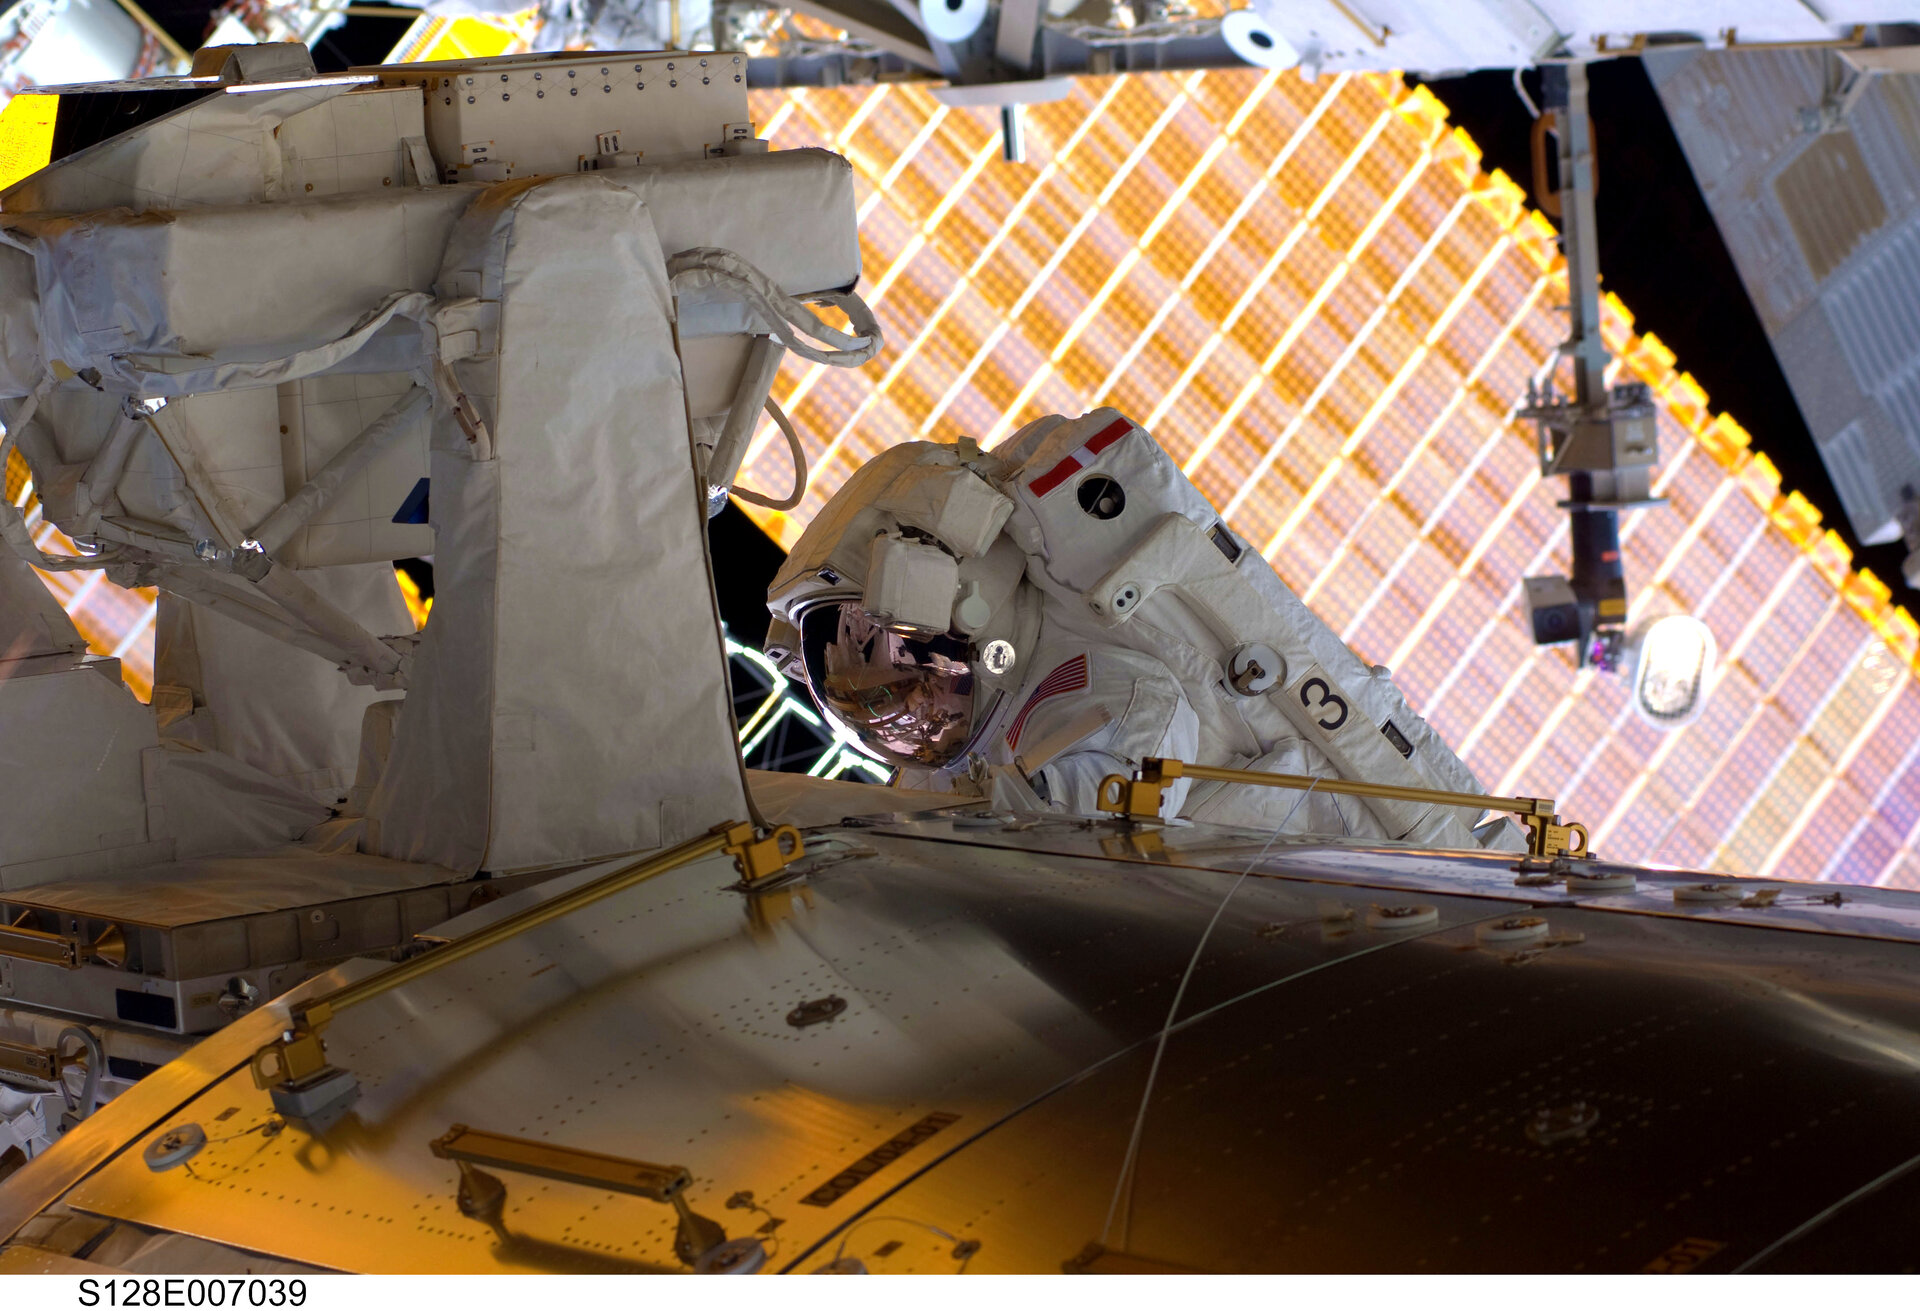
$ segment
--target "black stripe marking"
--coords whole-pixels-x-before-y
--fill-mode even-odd
[[[955,1113],[935,1112],[923,1118],[852,1164],[801,1200],[801,1204],[818,1207],[829,1206],[882,1169],[960,1118]]]

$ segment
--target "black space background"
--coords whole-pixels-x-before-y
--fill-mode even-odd
[[[1800,491],[1854,550],[1856,567],[1867,567],[1894,589],[1896,601],[1920,609],[1920,597],[1900,582],[1904,545],[1863,548],[1854,538],[1837,495],[1645,70],[1637,59],[1619,59],[1590,65],[1590,104],[1596,126],[1600,180],[1597,196],[1603,282],[1634,311],[1637,329],[1658,335],[1705,388],[1715,408],[1730,413],[1780,469],[1785,489]],[[1483,164],[1530,186],[1529,134],[1532,120],[1514,92],[1510,73],[1502,71],[1432,81],[1431,87],[1484,152]],[[715,563],[724,617],[740,640],[757,643],[765,631],[764,588],[778,566],[782,552],[735,506],[713,523]],[[378,62],[406,31],[406,19],[354,18],[322,39],[314,53],[322,72]],[[189,49],[203,42],[208,25],[206,0],[155,0],[147,9]],[[1538,75],[1528,74],[1529,91],[1538,99]]]
[[[1784,488],[1803,494],[1855,552],[1855,566],[1870,568],[1911,609],[1920,598],[1902,583],[1903,545],[1863,548],[1854,537],[1834,488],[1645,69],[1636,58],[1590,64],[1590,107],[1595,121],[1599,185],[1596,193],[1603,283],[1635,313],[1637,331],[1652,331],[1676,353],[1678,366],[1702,383],[1715,409],[1729,413],[1780,470]],[[1488,72],[1430,82],[1431,88],[1483,150],[1483,168],[1500,168],[1523,186],[1531,186],[1529,139],[1532,120],[1513,89],[1510,72]],[[1528,93],[1539,99],[1538,75],[1527,75]]]

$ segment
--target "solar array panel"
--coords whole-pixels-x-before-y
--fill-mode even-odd
[[[758,93],[756,111],[777,147],[824,145],[850,157],[859,175],[866,292],[890,338],[878,361],[857,373],[789,362],[775,392],[799,424],[814,470],[808,498],[791,515],[749,510],[784,545],[859,464],[897,441],[974,436],[989,445],[1035,417],[1112,405],[1144,422],[1234,525],[1364,658],[1393,667],[1405,692],[1495,792],[1555,795],[1609,857],[1688,867],[1846,881],[1920,884],[1915,625],[1869,574],[1852,573],[1843,547],[1663,349],[1609,297],[1607,331],[1621,374],[1650,382],[1663,402],[1657,491],[1670,505],[1625,514],[1621,534],[1636,616],[1691,611],[1710,624],[1724,653],[1722,674],[1698,723],[1667,735],[1635,717],[1623,679],[1575,669],[1571,649],[1531,644],[1519,580],[1569,567],[1562,488],[1540,481],[1531,428],[1513,419],[1528,382],[1565,334],[1565,275],[1549,228],[1505,177],[1480,171],[1477,152],[1431,95],[1388,76],[1325,78],[1242,70],[1080,81],[1065,100],[1026,109],[1027,164],[1004,163],[996,122],[983,111],[950,110],[917,86]],[[786,453],[767,427],[749,454],[749,483],[785,487]]]

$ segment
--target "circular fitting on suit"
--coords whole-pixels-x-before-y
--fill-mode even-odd
[[[1637,887],[1637,876],[1631,871],[1619,870],[1606,872],[1570,873],[1565,884],[1570,892],[1583,893],[1633,892]]]
[[[1278,684],[1284,672],[1284,661],[1269,645],[1258,643],[1241,645],[1230,654],[1227,664],[1227,680],[1229,688],[1240,697],[1252,697],[1264,694]]]
[[[1129,582],[1122,584],[1113,591],[1108,599],[1108,610],[1111,615],[1119,617],[1129,613],[1142,600],[1142,591],[1138,584]]]
[[[971,635],[986,627],[992,616],[992,607],[980,594],[977,584],[969,584],[967,592],[954,606],[952,613],[953,625],[961,632]]]
[[[1375,905],[1370,907],[1366,917],[1366,924],[1370,929],[1389,931],[1402,931],[1433,927],[1439,923],[1439,913],[1436,907],[1428,905],[1405,904],[1389,906]]]
[[[756,1273],[766,1264],[767,1250],[757,1238],[743,1237],[725,1241],[716,1245],[700,1256],[694,1267],[696,1274],[734,1274],[739,1275]]]
[[[1713,904],[1735,904],[1742,900],[1749,890],[1736,883],[1705,883],[1696,885],[1683,885],[1673,889],[1673,900],[1678,903]]]
[[[1118,517],[1124,510],[1126,502],[1124,490],[1118,482],[1104,475],[1094,475],[1083,480],[1078,487],[1076,495],[1078,503],[1085,513],[1096,519],[1104,521]]]
[[[1522,947],[1542,941],[1548,936],[1549,928],[1546,919],[1532,916],[1514,916],[1478,926],[1475,939],[1483,946]]]
[[[990,676],[1001,677],[1010,672],[1017,662],[1017,654],[1013,644],[1003,639],[994,639],[986,644],[981,650],[979,658],[982,666]]]
[[[204,1129],[197,1123],[189,1122],[164,1131],[148,1143],[143,1152],[143,1157],[149,1169],[155,1172],[161,1172],[188,1161],[205,1146],[207,1139]]]

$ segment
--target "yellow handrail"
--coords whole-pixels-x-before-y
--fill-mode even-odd
[[[501,919],[414,958],[294,1006],[289,1030],[254,1053],[251,1064],[256,1086],[266,1088],[307,1078],[327,1068],[322,1032],[337,1013],[674,869],[722,851],[729,852],[748,884],[775,873],[805,853],[801,836],[793,826],[780,826],[764,839],[756,839],[751,823],[728,823],[659,854],[630,862],[594,880]]]
[[[1588,831],[1580,824],[1560,824],[1552,798],[1504,797],[1354,781],[1224,768],[1159,758],[1145,758],[1135,779],[1110,774],[1100,784],[1097,803],[1101,811],[1138,819],[1159,817],[1165,784],[1182,777],[1277,788],[1379,798],[1515,813],[1529,831],[1529,855],[1542,858],[1564,855],[1587,855]]]

